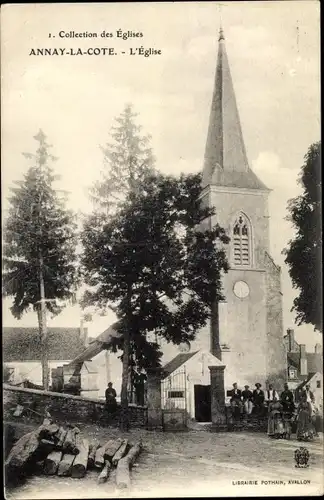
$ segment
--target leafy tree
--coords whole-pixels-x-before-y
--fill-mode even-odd
[[[147,175],[151,175],[154,171],[155,160],[150,145],[150,136],[140,135],[141,127],[134,122],[137,115],[133,112],[131,104],[127,104],[120,116],[115,119],[116,124],[112,128],[111,137],[111,141],[101,148],[104,156],[104,168],[101,174],[101,179],[95,183],[90,192],[93,201],[97,210],[102,211],[107,214],[112,214],[121,207],[127,198],[129,192],[139,189],[143,181]]]
[[[64,306],[64,301],[72,297],[76,283],[77,274],[76,265],[76,238],[75,231],[76,227],[73,214],[65,208],[65,202],[52,185],[57,178],[53,173],[53,169],[49,165],[50,160],[56,159],[49,152],[49,145],[46,141],[46,137],[41,130],[34,138],[39,144],[35,155],[29,154],[24,155],[34,161],[34,165],[29,168],[22,181],[15,181],[16,187],[11,188],[10,206],[4,232],[4,269],[3,282],[5,295],[13,297],[12,314],[20,320],[24,312],[32,309],[37,313],[42,354],[42,364],[43,386],[48,389],[48,376],[46,310],[55,315],[59,314]]]
[[[288,248],[284,249],[285,261],[289,267],[289,272],[294,288],[299,289],[299,295],[295,298],[292,310],[296,311],[296,321],[299,325],[303,323],[312,324],[316,330],[323,331],[322,314],[322,237],[321,186],[321,142],[311,145],[305,157],[305,161],[302,167],[299,182],[303,190],[301,195],[289,201],[288,207],[289,213],[287,219],[291,221],[296,232],[295,237],[289,241]]]
[[[103,215],[90,217],[84,226],[82,240],[84,249],[83,260],[86,283],[90,288],[85,295],[83,306],[95,306],[103,310],[112,305],[119,319],[118,328],[120,335],[115,341],[115,348],[122,349],[123,374],[121,395],[122,413],[122,425],[127,426],[127,390],[130,358],[134,360],[136,369],[160,367],[161,352],[157,343],[148,341],[147,334],[153,332],[161,339],[177,344],[194,339],[198,329],[204,326],[210,314],[211,304],[222,299],[221,274],[228,269],[223,245],[229,241],[223,229],[217,226],[209,230],[200,231],[199,226],[202,221],[213,214],[213,210],[202,207],[199,200],[200,189],[200,175],[193,175],[177,178],[155,175],[145,179],[139,191],[130,194],[128,203],[110,221]]]

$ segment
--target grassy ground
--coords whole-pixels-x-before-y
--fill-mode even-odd
[[[115,490],[114,472],[108,482],[102,485],[97,484],[98,473],[90,471],[84,479],[78,479],[42,476],[29,477],[25,484],[5,493],[8,500],[19,499],[33,499],[108,498],[122,496],[140,497],[201,496],[224,496],[291,495],[319,494],[323,492],[323,443],[322,436],[312,443],[304,444],[310,453],[310,460],[308,469],[299,469],[295,467],[294,452],[301,444],[292,437],[291,441],[269,439],[265,434],[243,432],[218,434],[205,431],[192,431],[180,433],[151,432],[144,430],[133,430],[123,435],[133,442],[142,438],[144,450],[132,472],[132,490],[126,494]],[[80,424],[81,433],[90,439],[103,443],[111,437],[121,435],[118,430]],[[257,485],[237,485],[237,481],[258,481]],[[309,480],[310,484],[288,484],[292,480],[304,482]],[[26,426],[20,426],[19,433],[22,434],[30,429]],[[282,484],[267,484],[281,480]]]

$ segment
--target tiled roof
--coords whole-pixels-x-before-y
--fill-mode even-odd
[[[2,328],[3,362],[22,361],[41,361],[41,346],[38,328],[6,327]],[[84,349],[84,343],[81,341],[79,328],[48,328],[47,346],[48,360],[69,360],[74,358],[80,351]]]
[[[196,352],[188,353],[180,353],[163,367],[164,376],[168,376],[176,370],[183,364],[196,354],[199,351],[194,351]]]
[[[307,369],[308,373],[312,373],[321,372],[323,371],[323,359],[321,353],[306,353],[307,365]],[[300,353],[296,352],[288,352],[287,355],[288,363],[292,364],[294,366],[299,370],[300,357]]]

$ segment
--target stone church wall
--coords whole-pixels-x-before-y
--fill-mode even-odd
[[[283,385],[287,380],[287,358],[283,335],[283,321],[282,304],[281,281],[281,272],[280,267],[276,266],[271,257],[265,252],[266,282],[266,297],[267,319],[267,341],[268,347],[267,368],[268,380],[274,384],[276,389],[283,390]]]

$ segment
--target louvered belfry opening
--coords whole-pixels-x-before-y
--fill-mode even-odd
[[[243,266],[250,266],[250,242],[249,225],[247,220],[241,213],[236,220],[234,224],[233,235],[233,245],[234,265]]]

